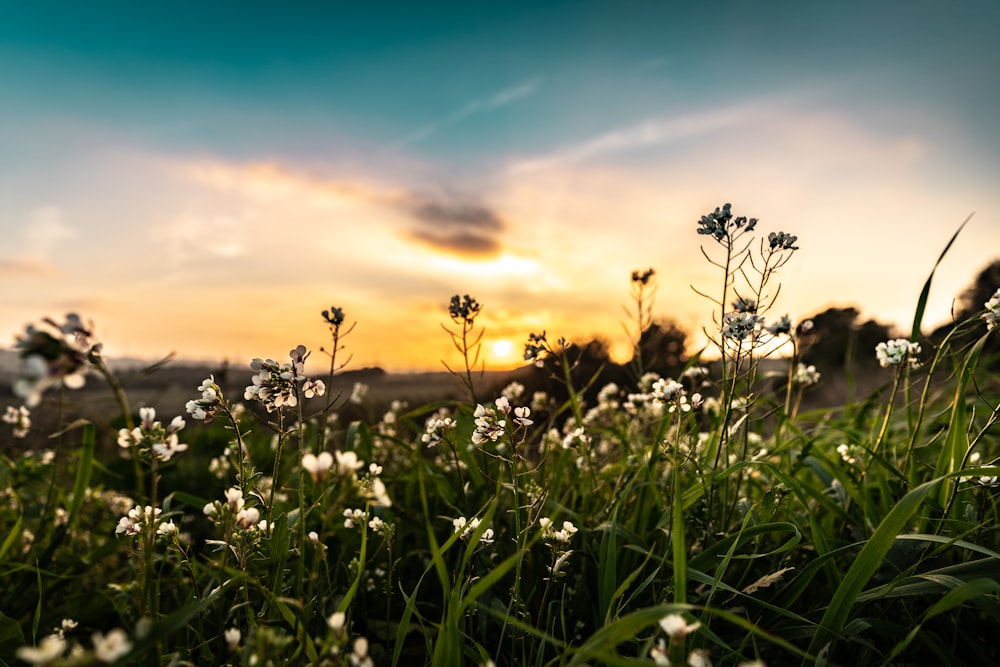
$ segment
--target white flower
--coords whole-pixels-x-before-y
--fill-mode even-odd
[[[238,648],[242,637],[240,629],[233,627],[235,628],[229,628],[224,631],[224,638],[228,648],[231,652],[235,652]]]
[[[514,417],[513,421],[519,425],[525,427],[532,425],[534,420],[529,419],[530,413],[530,408],[526,407],[516,407],[514,410]]]
[[[876,347],[876,356],[879,362],[882,367],[897,366],[908,360],[911,367],[919,366],[919,361],[918,357],[921,351],[919,343],[900,338],[879,343]]]
[[[344,611],[339,611],[332,614],[327,620],[328,627],[336,633],[338,633],[344,628],[346,621],[346,615]]]
[[[709,657],[708,651],[704,649],[695,649],[690,652],[688,656],[688,663],[689,667],[712,667],[712,663]]]
[[[305,471],[309,473],[315,483],[323,480],[333,465],[334,461],[333,455],[327,451],[323,451],[316,455],[311,453],[307,453],[302,456],[302,466]]]
[[[369,386],[358,381],[353,388],[349,401],[354,404],[362,404],[364,401],[369,391]]]
[[[242,490],[238,487],[231,487],[225,490],[226,503],[234,512],[238,512],[243,508],[245,503]]]
[[[678,638],[683,638],[700,628],[700,621],[689,625],[681,614],[677,613],[672,613],[660,619],[659,624],[662,629],[671,639]]]
[[[105,636],[98,632],[92,635],[95,657],[100,661],[109,663],[114,662],[130,652],[132,645],[127,634],[122,628],[116,628],[109,631]]]
[[[988,331],[991,331],[1000,324],[1000,287],[994,294],[984,305],[986,311],[980,316],[986,323]]]
[[[793,380],[794,383],[803,387],[813,385],[819,382],[821,375],[816,369],[814,365],[807,365],[799,363],[796,368]]]
[[[349,475],[360,469],[364,466],[364,461],[360,460],[354,451],[339,452],[339,450],[334,452],[338,469],[339,475]]]
[[[36,665],[46,665],[60,658],[65,650],[66,646],[66,640],[59,636],[54,634],[44,637],[37,647],[24,646],[17,649],[16,653],[17,657],[26,662]]]

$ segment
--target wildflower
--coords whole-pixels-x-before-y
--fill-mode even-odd
[[[165,522],[160,522],[156,519],[163,511],[159,508],[154,508],[148,505],[144,507],[136,506],[120,519],[116,529],[116,534],[137,535],[145,525],[156,525],[156,535],[173,535],[178,533],[178,529],[172,519]]]
[[[345,315],[342,308],[331,306],[330,310],[323,310],[321,314],[324,320],[333,328],[338,328],[345,320]]]
[[[307,381],[304,375],[304,364],[309,355],[305,346],[299,345],[288,353],[291,361],[278,365],[274,360],[255,358],[249,366],[257,373],[251,377],[251,384],[245,388],[244,395],[245,400],[256,400],[261,402],[269,412],[285,407],[295,407],[298,403],[298,385],[303,382],[303,392],[308,391],[308,398],[325,394],[325,385],[319,381]]]
[[[738,296],[737,300],[732,305],[734,311],[741,313],[749,313],[756,314],[758,310],[758,305],[755,299]]]
[[[879,362],[882,367],[897,366],[907,361],[911,367],[915,367],[919,366],[919,356],[921,349],[919,343],[900,338],[879,343],[876,347],[876,356]]]
[[[22,405],[17,408],[7,405],[5,413],[2,418],[4,422],[12,425],[12,434],[14,438],[23,438],[27,436],[31,425],[30,412],[26,406]]]
[[[19,647],[16,652],[17,657],[26,662],[36,665],[46,665],[55,661],[63,655],[66,647],[66,643],[65,639],[55,634],[46,636],[42,639],[38,646],[34,647],[26,646]]]
[[[496,443],[505,432],[506,421],[499,418],[496,410],[478,404],[474,412],[474,419],[475,429],[472,435],[472,440],[473,444],[478,445],[488,440]],[[496,405],[501,405],[499,398]]]
[[[363,403],[369,391],[369,386],[363,383],[356,382],[353,387],[349,401],[353,404],[357,404],[359,405]]]
[[[392,507],[392,501],[388,495],[386,487],[380,478],[375,477],[371,479],[369,491],[369,496],[375,504],[385,507]]]
[[[529,426],[534,423],[533,420],[529,419],[530,413],[530,408],[526,407],[516,407],[514,410],[514,417],[513,421],[520,426],[525,427]]]
[[[690,652],[688,656],[688,663],[689,667],[712,667],[712,663],[709,657],[709,653],[707,649],[695,649]]]
[[[583,427],[577,427],[563,438],[561,442],[561,447],[564,449],[576,448],[577,447],[589,445],[591,440],[590,436],[586,434]]]
[[[655,274],[654,268],[650,268],[640,273],[638,270],[632,270],[631,279],[633,283],[644,285],[648,284],[649,282]]]
[[[201,392],[201,398],[188,401],[185,405],[186,410],[195,420],[203,421],[207,424],[213,421],[217,407],[222,404],[223,397],[221,389],[214,379],[214,375],[211,375],[202,382],[197,389]]]
[[[659,638],[656,642],[650,649],[650,656],[658,667],[670,667],[669,653],[669,649],[663,638]]]
[[[225,490],[224,493],[226,500],[226,504],[231,511],[238,512],[243,509],[245,502],[242,490],[238,487],[231,487]]]
[[[763,321],[763,317],[750,312],[737,312],[726,313],[724,317],[722,331],[723,336],[732,340],[741,341],[752,335],[756,332],[758,325]]]
[[[988,331],[991,331],[1000,324],[1000,288],[998,288],[991,298],[984,304],[986,311],[980,316],[986,323]]]
[[[345,518],[344,524],[345,528],[352,528],[356,525],[363,525],[367,517],[365,510],[357,509],[345,509],[343,515]]]
[[[132,645],[128,638],[127,632],[120,628],[116,628],[109,631],[105,636],[98,632],[92,635],[95,657],[102,662],[111,663],[116,661],[127,654],[131,651]]]
[[[166,428],[155,419],[156,413],[154,407],[144,407],[139,409],[140,417],[140,424],[131,430],[123,428],[119,430],[118,443],[120,447],[125,448],[137,447],[140,453],[152,453],[158,460],[167,461],[176,454],[187,450],[188,446],[180,442],[177,433],[186,425],[183,419],[177,415]]]
[[[327,620],[328,627],[336,634],[338,634],[344,629],[346,621],[346,615],[344,611],[339,611],[332,614]]]
[[[442,432],[455,430],[456,426],[456,422],[450,417],[446,408],[442,408],[428,418],[425,423],[425,431],[421,436],[421,440],[427,447],[433,447],[440,443],[443,437]]]
[[[797,240],[797,236],[778,231],[777,233],[772,232],[768,234],[769,247],[773,250],[796,250],[800,248],[794,245]]]
[[[245,507],[237,512],[235,518],[236,523],[245,529],[255,529],[260,519],[260,511],[255,507]]]
[[[509,400],[520,400],[523,396],[525,391],[525,387],[521,382],[513,381],[501,390],[501,395]]]
[[[477,516],[468,521],[465,517],[459,517],[452,520],[455,533],[460,533],[460,538],[465,541],[468,542],[480,524],[480,520]],[[493,528],[486,528],[480,537],[479,544],[487,546],[493,543],[495,535]]]
[[[334,463],[334,456],[325,450],[317,455],[310,453],[303,454],[301,464],[303,469],[309,473],[314,483],[318,483],[324,480]]]
[[[799,363],[796,369],[793,378],[793,383],[803,387],[810,386],[818,383],[821,375],[816,369],[814,365],[807,365]]]
[[[224,631],[223,635],[229,651],[234,652],[238,650],[242,636],[241,632],[238,628],[232,627],[234,628],[228,628]]]
[[[712,236],[718,242],[730,236],[736,231],[744,227],[746,232],[752,231],[758,222],[757,218],[748,218],[742,216],[733,218],[731,210],[731,204],[727,203],[720,208],[716,208],[712,213],[702,216],[699,222],[700,228],[696,231],[700,234]]]
[[[312,379],[308,379],[303,383],[302,388],[303,396],[308,399],[315,397],[323,396],[326,390],[324,381]]]
[[[456,324],[463,323],[470,326],[483,307],[473,298],[467,294],[462,297],[458,295],[452,295],[449,307],[449,313]]]
[[[353,667],[374,667],[374,663],[368,653],[369,647],[368,640],[364,637],[358,637],[353,643],[351,656],[349,656],[350,662]]]
[[[528,342],[526,342],[523,356],[524,360],[534,362],[536,366],[541,367],[543,364],[545,355],[549,353],[549,348],[546,339],[546,334],[544,331],[540,334],[530,333]]]
[[[791,334],[790,333],[792,329],[792,324],[789,316],[786,314],[780,317],[776,322],[766,327],[766,330],[773,335]]]
[[[680,613],[672,613],[660,619],[659,624],[662,629],[668,636],[672,640],[683,640],[685,637],[699,629],[701,625],[699,621],[689,625]]]
[[[40,403],[43,392],[52,385],[61,383],[65,388],[76,389],[84,385],[89,362],[100,355],[101,344],[92,340],[92,332],[84,327],[78,315],[74,313],[68,313],[64,325],[47,318],[42,321],[48,329],[40,329],[28,324],[24,336],[18,338],[15,347],[22,361],[21,377],[14,383],[13,391],[23,399],[28,407],[34,407]]]
[[[343,452],[338,450],[333,453],[337,463],[338,474],[343,475],[351,475],[356,471],[364,467],[364,461],[360,460],[355,452],[350,450]]]

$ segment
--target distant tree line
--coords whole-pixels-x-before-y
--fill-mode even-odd
[[[627,390],[635,390],[641,372],[654,372],[663,377],[677,378],[691,360],[688,344],[689,335],[672,320],[652,320],[642,333],[632,359],[623,365],[611,361],[608,342],[598,338],[584,344],[574,344],[566,352],[573,364],[572,375],[576,387],[587,387],[584,397],[589,405],[596,403],[596,393],[605,385],[612,382]],[[877,370],[879,366],[874,352],[878,343],[895,337],[909,337],[909,331],[899,331],[890,325],[871,319],[862,319],[860,311],[854,307],[831,307],[810,317],[812,328],[798,333],[799,357],[803,363],[815,366],[820,373],[828,377],[837,375],[864,376]],[[1000,258],[984,268],[956,298],[951,323],[937,328],[922,340],[928,354],[956,325],[979,313],[1000,286]],[[567,399],[565,389],[548,369],[528,369],[523,380],[528,391],[545,390],[559,401]],[[990,336],[984,349],[981,363],[1000,370],[1000,337]],[[959,347],[971,345],[983,335],[985,327],[972,325],[952,335],[952,343]]]

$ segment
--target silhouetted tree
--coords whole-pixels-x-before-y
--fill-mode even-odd
[[[639,343],[639,350],[644,372],[655,372],[661,376],[674,378],[682,371],[687,359],[686,350],[687,333],[680,328],[674,321],[654,321],[643,331]]]
[[[930,338],[933,343],[939,344],[954,327],[977,315],[984,309],[984,305],[1000,287],[1000,260],[995,260],[979,272],[971,284],[964,289],[957,297],[953,307],[952,322],[938,328],[931,333]],[[985,326],[981,320],[978,324],[974,322],[957,332],[952,338],[952,343],[955,349],[960,350],[971,345],[985,333]],[[993,368],[1000,367],[1000,336],[993,335],[987,340],[982,353],[980,362]]]
[[[821,373],[832,373],[842,368],[852,371],[869,370],[878,366],[874,351],[878,343],[893,337],[890,327],[871,319],[858,325],[859,311],[853,307],[840,308],[830,308],[812,317],[813,327],[808,332],[800,333],[800,355],[804,363],[815,365]]]

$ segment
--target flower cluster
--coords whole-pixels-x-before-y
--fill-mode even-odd
[[[258,373],[251,377],[252,384],[246,387],[244,394],[245,400],[256,400],[262,403],[269,412],[285,407],[295,407],[298,403],[298,393],[300,386],[304,398],[325,395],[325,385],[322,381],[309,379],[304,376],[304,363],[309,354],[302,344],[289,352],[291,361],[280,365],[271,359],[263,360],[256,357],[249,366]]]
[[[330,310],[323,310],[321,314],[324,320],[333,328],[337,328],[341,326],[345,320],[345,315],[342,308],[331,306]]]
[[[801,363],[797,365],[793,378],[793,382],[801,387],[811,386],[819,382],[821,375],[816,369],[814,365],[806,365]]]
[[[146,525],[156,525],[156,533],[160,535],[170,535],[177,532],[177,528],[173,521],[159,522],[158,518],[162,510],[148,505],[144,507],[137,505],[127,513],[127,515],[120,518],[115,530],[116,535],[121,534],[132,536],[140,534]]]
[[[797,236],[785,233],[786,232],[771,232],[768,236],[769,247],[773,250],[796,250],[800,248],[794,245],[797,240]]]
[[[479,403],[474,411],[475,429],[472,435],[472,441],[474,445],[479,445],[488,440],[494,442],[498,441],[505,433],[507,424],[506,417],[513,414],[512,422],[518,427],[527,427],[534,423],[530,418],[531,411],[529,407],[512,407],[509,401],[504,395],[495,400],[495,408],[487,408]]]
[[[669,405],[668,412],[674,412],[678,410],[682,412],[687,412],[694,408],[700,407],[703,401],[700,393],[693,393],[689,399],[683,385],[675,380],[659,378],[652,385],[652,396],[656,400]]]
[[[155,407],[144,407],[139,409],[140,417],[140,424],[131,430],[125,428],[119,429],[118,445],[123,448],[137,447],[139,452],[143,454],[151,452],[157,460],[169,461],[174,455],[187,450],[188,446],[180,442],[177,434],[185,425],[185,421],[179,416],[175,417],[168,426],[164,427],[156,418]]]
[[[988,332],[1000,325],[1000,288],[998,288],[991,298],[984,304],[986,311],[980,316],[986,323]]]
[[[442,441],[444,432],[453,431],[457,425],[455,421],[449,414],[447,408],[442,408],[426,419],[424,432],[421,436],[421,441],[428,447],[435,447]]]
[[[553,555],[553,564],[547,568],[551,577],[559,577],[565,575],[564,567],[573,551],[569,547],[572,537],[578,532],[578,528],[570,521],[564,521],[558,530],[551,519],[547,517],[542,517],[538,520],[542,531],[541,539],[551,548]]]
[[[257,530],[267,532],[272,528],[265,519],[261,519],[260,511],[255,507],[247,506],[241,489],[237,487],[232,487],[224,491],[225,501],[214,501],[206,504],[203,509],[204,515],[214,522],[226,523],[231,518],[238,527],[247,530]]]
[[[879,362],[882,367],[898,366],[906,362],[912,367],[920,366],[919,357],[921,350],[919,343],[900,338],[878,343],[876,347],[876,356]]]
[[[660,619],[659,623],[660,627],[667,636],[667,642],[661,637],[650,650],[650,656],[656,665],[665,667],[672,664],[669,658],[671,648],[678,648],[683,649],[687,636],[698,630],[701,626],[700,622],[688,623],[681,614],[673,613]],[[711,663],[708,658],[707,652],[703,650],[693,650],[688,656],[688,667],[710,667]]]
[[[222,390],[214,379],[214,375],[211,375],[200,384],[198,389],[201,393],[201,398],[188,401],[185,405],[186,412],[197,420],[203,421],[207,424],[212,422],[218,407],[222,404],[223,398]]]
[[[734,218],[731,211],[731,204],[727,203],[720,208],[716,208],[712,213],[702,216],[699,222],[698,234],[711,236],[718,242],[730,236],[737,230],[742,229],[746,232],[751,232],[759,221],[755,218],[748,218],[741,216]]]
[[[757,331],[764,318],[755,314],[755,312],[742,312],[738,310],[725,314],[722,329],[722,333],[725,338],[736,341],[742,341],[749,337],[752,337]]]
[[[12,434],[14,438],[23,438],[27,436],[31,426],[30,413],[26,406],[21,405],[17,409],[12,406],[7,406],[5,413],[0,419],[12,426]]]
[[[546,331],[540,334],[530,333],[529,338],[525,345],[524,353],[523,357],[525,361],[530,361],[540,366],[549,350],[548,344],[546,338]]]
[[[477,516],[468,521],[463,515],[452,520],[453,527],[455,533],[461,533],[460,538],[468,543],[473,534],[478,528],[480,524],[480,520]],[[495,536],[493,528],[486,528],[483,532],[479,539],[479,544],[483,546],[487,546],[493,543]]]
[[[636,284],[647,285],[655,274],[654,268],[650,268],[643,271],[633,270],[631,274],[631,281]]]
[[[452,319],[457,323],[472,324],[475,318],[480,312],[482,307],[476,299],[467,294],[461,297],[456,294],[451,297],[449,308],[449,313]]]
[[[15,347],[22,361],[21,377],[14,383],[13,390],[30,408],[38,405],[45,390],[52,385],[61,383],[68,388],[75,389],[84,386],[89,361],[93,355],[99,355],[101,345],[93,340],[93,333],[85,327],[77,314],[68,313],[64,324],[58,324],[50,319],[43,319],[46,328],[37,328],[28,324],[24,335],[18,338]]]

